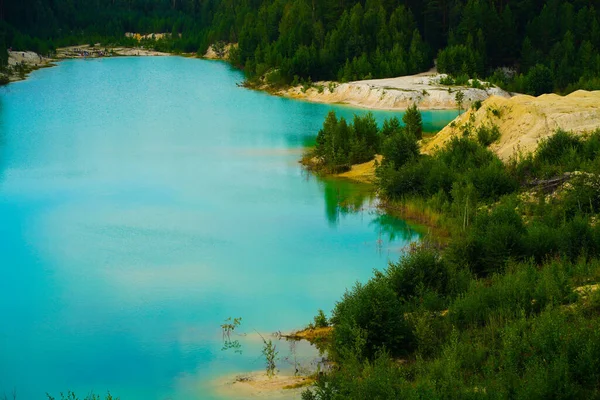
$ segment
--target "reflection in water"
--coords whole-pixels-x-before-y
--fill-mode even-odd
[[[366,212],[373,219],[369,222],[369,226],[374,226],[378,235],[377,245],[381,252],[384,239],[388,242],[393,242],[399,239],[405,243],[413,242],[420,235],[405,221],[381,212],[376,207],[377,203],[377,199],[374,187],[372,185],[355,182],[343,179],[327,178],[321,178],[317,177],[324,194],[326,218],[331,226],[338,226],[341,217],[353,213],[362,213]]]
[[[398,238],[404,241],[412,241],[417,233],[407,222],[387,214],[380,214],[371,221],[371,225],[377,226],[381,235],[385,234],[390,242],[397,240]]]
[[[324,193],[326,216],[331,225],[337,225],[341,216],[365,210],[365,206],[370,206],[375,197],[374,188],[370,185],[357,183],[346,180],[326,178],[320,179],[321,187]]]

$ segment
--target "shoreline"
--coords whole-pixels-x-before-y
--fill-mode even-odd
[[[255,398],[275,400],[282,400],[299,399],[302,391],[313,384],[316,380],[311,376],[297,375],[279,373],[274,376],[269,378],[264,370],[260,370],[246,373],[231,374],[220,377],[211,382],[211,388],[214,393],[222,397],[229,399],[242,399]]]
[[[301,85],[277,89],[264,85],[247,85],[247,87],[269,93],[281,97],[325,104],[340,104],[367,109],[387,111],[402,111],[415,104],[422,110],[454,110],[458,108],[455,98],[457,92],[461,91],[464,95],[463,108],[468,109],[475,101],[484,101],[493,96],[511,98],[514,94],[479,80],[479,88],[461,85],[444,85],[439,82],[447,76],[432,70],[427,72],[399,77],[356,81],[345,83],[330,81],[321,81],[313,83],[309,86]]]
[[[455,98],[456,92],[460,91],[464,93],[464,108],[468,109],[473,102],[485,100],[493,96],[511,98],[514,94],[483,82],[480,89],[467,86],[448,86],[440,84],[440,80],[447,75],[431,70],[419,74],[390,78],[354,81],[346,83],[327,81],[314,82],[308,88],[301,85],[282,88],[274,88],[268,85],[243,84],[246,88],[263,92],[276,96],[297,100],[325,104],[336,104],[365,109],[387,111],[402,111],[415,104],[422,110],[453,110],[458,109]],[[220,57],[209,49],[204,56],[161,52],[141,47],[88,45],[89,44],[58,48],[53,57],[45,57],[30,51],[9,51],[9,62],[8,83],[26,79],[30,73],[38,69],[56,66],[57,62],[67,59],[106,58],[131,56],[135,57],[172,56],[190,57],[206,60],[216,60],[227,61],[226,56],[231,46],[226,47],[225,56]]]
[[[61,61],[73,59],[104,58],[127,57],[157,57],[172,56],[173,54],[151,50],[140,47],[112,46],[100,46],[81,45],[59,48],[53,57],[45,57],[37,53],[30,51],[8,51],[8,69],[6,73],[0,75],[6,77],[5,84],[22,81],[26,80],[32,72],[40,69],[54,67]]]

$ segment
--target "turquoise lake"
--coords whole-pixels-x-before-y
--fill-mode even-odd
[[[321,307],[328,314],[345,290],[398,258],[408,243],[419,237],[405,222],[377,214],[368,188],[341,180],[322,180],[308,174],[297,163],[304,145],[314,138],[330,108],[348,118],[362,110],[283,99],[236,86],[244,76],[224,63],[174,57],[64,61],[56,67],[34,72],[28,80],[0,88],[0,397],[17,392],[17,399],[34,400],[72,390],[80,394],[110,392],[124,400],[178,400],[219,398],[210,382],[224,375],[263,369],[259,342],[251,336],[241,338],[243,354],[222,350],[221,324],[228,317],[242,317],[241,333],[285,331],[304,327]],[[424,112],[425,129],[439,129],[456,116],[456,112]],[[375,112],[378,122],[400,113]],[[350,213],[343,204],[359,205],[360,210]],[[280,342],[280,357],[285,357],[287,343]],[[313,352],[302,349],[307,361]]]

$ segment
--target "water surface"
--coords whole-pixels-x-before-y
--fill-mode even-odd
[[[366,281],[374,268],[383,269],[389,260],[396,260],[408,242],[418,237],[403,221],[380,217],[369,205],[373,194],[366,188],[344,181],[320,180],[305,173],[297,163],[303,144],[313,138],[331,106],[282,99],[235,86],[243,76],[223,63],[173,57],[161,58],[127,58],[61,62],[58,67],[37,71],[27,81],[9,85],[0,92],[0,396],[16,391],[18,399],[44,399],[46,393],[74,390],[81,394],[110,392],[127,400],[215,398],[207,383],[222,374],[262,369],[259,341],[243,337],[244,353],[222,352],[220,325],[227,316],[242,316],[244,332],[287,331],[304,326],[320,308],[330,311],[341,294],[357,280]],[[439,127],[455,116],[452,112],[424,113],[426,128]],[[356,109],[338,106],[335,110],[349,119]],[[398,113],[376,112],[377,121]]]

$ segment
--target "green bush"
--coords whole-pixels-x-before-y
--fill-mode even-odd
[[[332,346],[334,350],[334,356],[344,358],[350,354],[354,354],[361,358],[373,359],[378,352],[385,349],[393,355],[405,354],[413,348],[413,336],[408,323],[404,317],[402,304],[388,280],[381,273],[377,273],[369,282],[363,285],[357,283],[352,290],[346,292],[340,302],[336,304],[331,321],[335,327],[332,336]]]
[[[498,140],[501,135],[498,126],[494,125],[490,127],[485,126],[481,126],[476,130],[477,140],[482,146],[487,147]],[[481,103],[478,105],[481,106]]]
[[[319,309],[317,314],[314,318],[314,327],[317,328],[324,328],[329,326],[329,322],[323,310]]]

